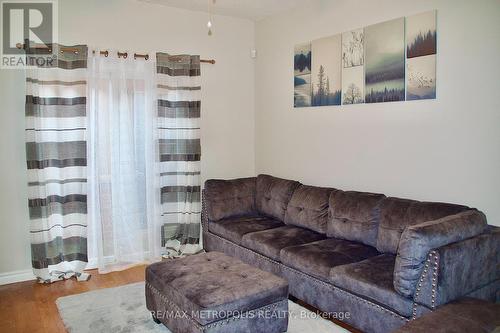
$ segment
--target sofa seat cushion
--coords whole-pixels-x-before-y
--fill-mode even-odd
[[[258,175],[256,183],[256,207],[259,213],[279,220],[284,222],[285,211],[292,195],[295,189],[301,184],[297,181],[287,180],[267,175]]]
[[[203,325],[214,321],[221,315],[233,312],[236,313],[258,308],[288,298],[288,283],[281,278],[244,263],[238,259],[231,257],[219,252],[210,252],[178,259],[159,262],[148,266],[146,270],[146,282],[160,292],[164,297]]]
[[[325,236],[316,232],[301,228],[292,226],[285,226],[271,229],[257,232],[249,233],[243,236],[241,244],[243,246],[277,261],[280,261],[280,253],[281,249],[291,246],[314,242],[325,238]]]
[[[328,282],[331,268],[336,266],[348,264],[356,262],[378,255],[379,253],[375,248],[359,243],[339,239],[331,238],[310,243],[283,248],[280,252],[280,259],[282,263],[317,278]]]
[[[285,213],[284,221],[286,224],[293,225],[309,229],[325,235],[327,227],[329,199],[330,194],[335,189],[303,185],[300,185],[293,193]]]
[[[209,220],[214,221],[236,216],[241,216],[256,213],[255,201],[256,183],[256,177],[244,178],[228,180],[222,180],[214,179],[206,181],[204,195]]]
[[[395,262],[395,256],[388,254],[382,254],[359,262],[332,268],[330,272],[330,282],[336,286],[379,304],[403,316],[408,317],[412,316],[412,299],[404,297],[395,290],[393,284],[393,274]]]
[[[283,223],[276,220],[265,217],[253,215],[255,216],[238,217],[225,219],[218,221],[209,223],[209,231],[239,245],[241,242],[243,236],[248,233],[265,230],[282,226],[284,226]]]

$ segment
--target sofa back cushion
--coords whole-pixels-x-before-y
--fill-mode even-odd
[[[337,190],[329,188],[300,185],[293,193],[286,210],[284,221],[286,224],[298,226],[305,228],[324,234],[326,233],[328,217],[329,196],[331,192]]]
[[[381,217],[378,234],[376,247],[379,252],[396,254],[401,236],[402,232],[406,227],[428,221],[439,219],[449,215],[453,215],[469,209],[465,206],[445,203],[433,202],[422,202],[413,200],[397,198],[386,198],[381,205]]]
[[[376,245],[378,227],[380,219],[380,204],[386,195],[365,192],[343,191],[331,192],[329,200],[329,215],[327,232],[327,236],[360,242],[367,245],[374,246]]]
[[[285,211],[292,195],[294,191],[300,184],[299,182],[295,181],[287,180],[267,175],[258,175],[256,183],[256,209],[262,214],[272,217],[281,221],[284,221]]]
[[[395,263],[394,272],[394,286],[397,292],[406,297],[412,297],[415,292],[417,284],[422,273],[428,255],[431,250],[438,248],[479,235],[485,231],[487,227],[486,217],[483,213],[474,209],[472,209],[453,215],[449,215],[439,219],[426,222],[407,227],[402,234]]]
[[[255,200],[256,190],[256,177],[244,178],[229,180],[222,180],[212,179],[205,182],[205,200],[209,220],[216,221],[226,218],[251,214],[256,214]]]

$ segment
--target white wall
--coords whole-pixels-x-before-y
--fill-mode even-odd
[[[254,23],[248,20],[219,16],[214,17],[214,34],[209,38],[206,30],[207,14],[142,3],[131,0],[59,0],[59,38],[63,44],[84,43],[100,47],[143,52],[162,51],[174,54],[179,53],[199,54],[204,58],[213,58],[217,61],[216,65],[202,64],[202,178],[251,176],[255,174],[254,145],[254,62],[250,57],[250,51],[254,46]],[[30,269],[30,258],[27,199],[27,184],[24,139],[24,75],[21,71],[0,70],[0,107],[1,112],[0,133],[2,162],[0,168],[0,281],[2,273]]]
[[[27,176],[24,131],[25,127],[24,118],[24,104],[25,100],[24,87],[24,74],[17,70],[0,70],[0,154],[1,158],[0,167],[0,273],[22,270],[31,267],[31,260],[29,242],[29,226],[27,190]]]
[[[299,180],[307,184],[333,186],[343,189],[382,192],[388,195],[418,199],[459,203],[477,207],[485,212],[491,224],[500,225],[500,106],[499,89],[500,67],[499,63],[500,45],[500,2],[496,0],[376,0],[323,0],[281,15],[265,19],[256,24],[256,45],[258,52],[256,67],[256,171]],[[437,100],[293,109],[293,48],[296,44],[384,21],[431,10],[438,9]]]

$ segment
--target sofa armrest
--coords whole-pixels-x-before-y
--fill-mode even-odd
[[[490,286],[494,283],[498,283],[500,279],[500,228],[489,226],[486,232],[478,236],[444,246],[431,251],[426,262],[428,266],[427,273],[422,275],[414,298],[415,302],[431,308],[447,303],[462,296],[466,296],[482,288]],[[488,298],[496,297],[490,294]],[[492,294],[497,293],[493,289]]]
[[[455,215],[450,215],[440,219],[421,223],[408,227],[404,230],[400,240],[394,270],[394,286],[397,292],[406,297],[411,297],[414,295],[419,279],[424,268],[426,259],[431,249],[435,249],[452,243],[476,236],[484,232],[487,226],[485,217],[483,213],[476,210],[469,210]]]
[[[205,206],[205,212],[206,218],[210,221],[217,221],[226,218],[238,216],[242,216],[255,213],[256,180],[255,176],[250,178],[243,178],[228,180],[211,179],[206,181],[203,195]]]

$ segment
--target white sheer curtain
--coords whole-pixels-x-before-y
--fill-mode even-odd
[[[124,269],[136,264],[158,260],[161,254],[160,195],[157,144],[155,82],[154,77],[156,68],[153,60],[116,58],[110,51],[110,57],[105,57],[97,53],[89,57],[88,108],[89,130],[88,147],[89,189],[88,198],[89,220],[89,258],[99,269],[100,273]]]

